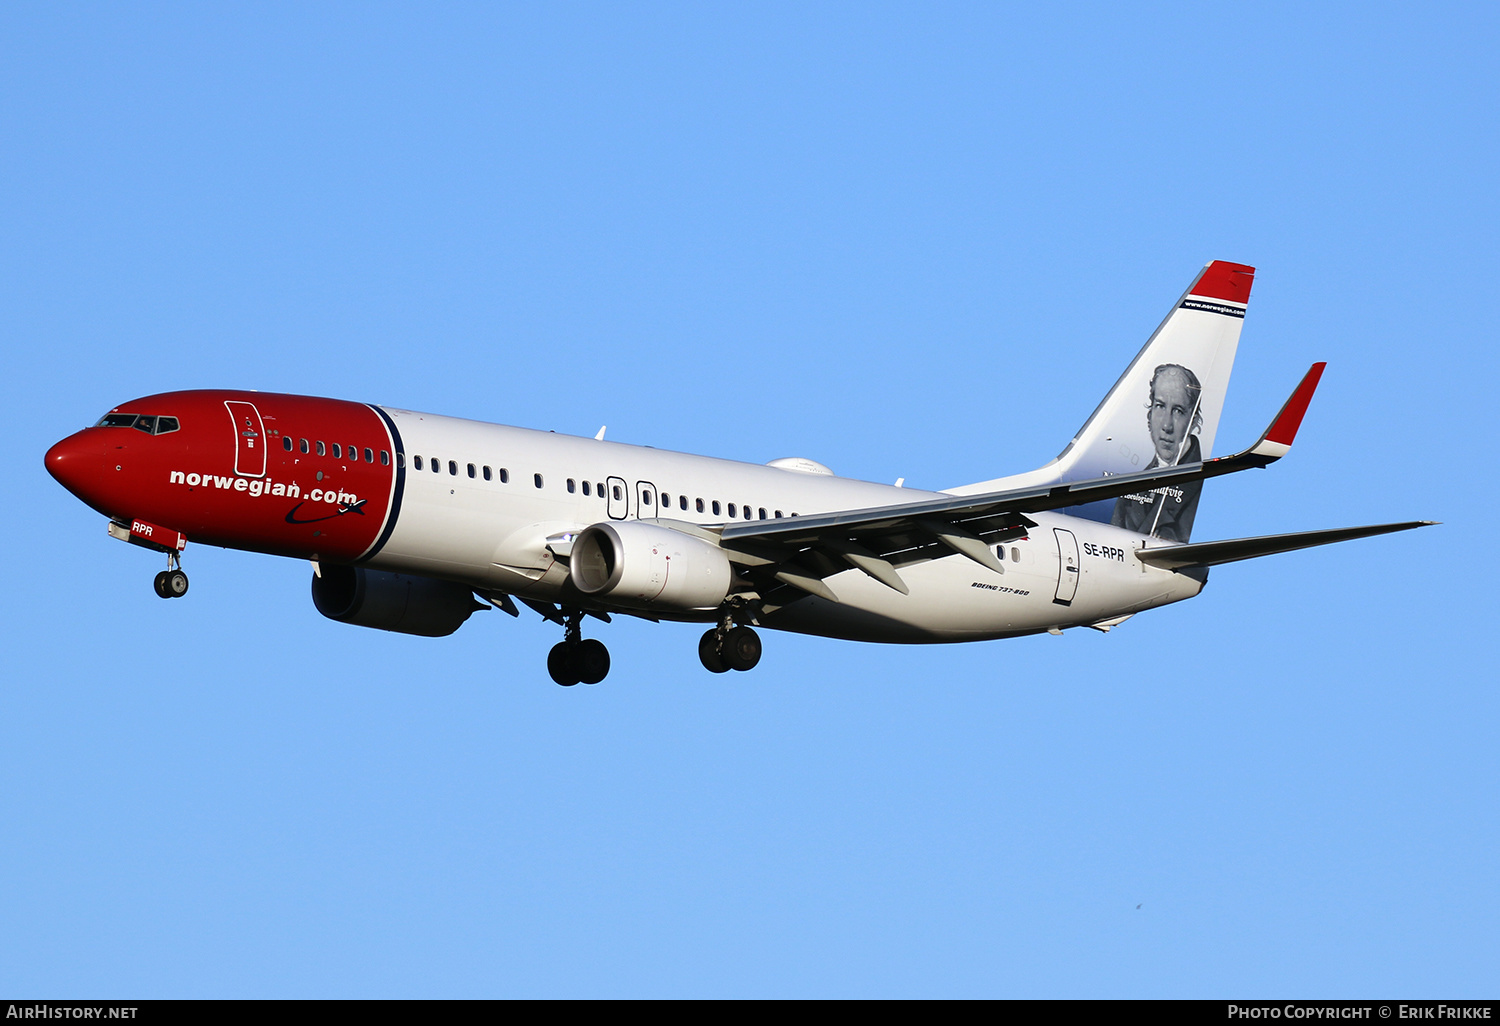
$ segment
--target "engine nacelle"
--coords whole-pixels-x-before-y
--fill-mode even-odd
[[[470,589],[462,585],[430,578],[346,566],[324,565],[312,580],[312,598],[319,612],[336,621],[390,631],[430,637],[448,636],[457,630],[476,609],[487,608],[475,600]]]
[[[584,594],[612,599],[622,603],[683,610],[715,609],[725,600],[732,582],[732,571],[726,554],[715,545],[679,531],[636,521],[594,524],[580,532],[571,544],[570,581]]]

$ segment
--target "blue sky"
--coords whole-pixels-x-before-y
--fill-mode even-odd
[[[0,9],[0,306],[10,443],[0,453],[17,566],[0,599],[7,650],[0,712],[0,993],[144,996],[1493,996],[1500,981],[1500,830],[1493,588],[1497,16],[1485,5],[1168,6],[830,5],[73,5]],[[217,385],[328,395],[536,427],[750,460],[806,455],[850,476],[939,488],[1032,468],[1060,450],[1203,262],[1217,257],[1259,267],[1219,448],[1251,442],[1312,360],[1330,365],[1291,458],[1205,489],[1194,540],[1408,519],[1444,526],[1216,569],[1203,596],[1116,629],[964,646],[866,646],[770,633],[757,671],[713,678],[696,663],[696,628],[628,621],[601,628],[615,667],[601,687],[558,689],[543,670],[556,627],[487,612],[444,641],[390,635],[325,621],[310,604],[306,563],[190,545],[188,599],[163,604],[149,588],[157,557],[123,545],[42,470],[45,447],[129,397]]]

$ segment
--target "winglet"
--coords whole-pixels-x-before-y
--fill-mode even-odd
[[[1326,362],[1316,362],[1311,367],[1260,439],[1249,451],[1254,454],[1278,459],[1289,451],[1325,368]]]

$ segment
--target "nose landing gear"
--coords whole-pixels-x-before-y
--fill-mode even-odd
[[[582,639],[580,624],[583,613],[577,610],[564,611],[565,625],[565,640],[553,647],[549,653],[547,663],[549,674],[557,684],[568,687],[581,683],[592,685],[601,682],[610,670],[610,658],[606,645],[595,639]]]
[[[165,599],[181,597],[187,593],[189,585],[188,576],[180,569],[180,561],[176,552],[168,552],[168,569],[157,574],[154,580],[154,590],[158,596]]]
[[[762,645],[758,635],[749,625],[732,626],[733,613],[726,610],[719,626],[704,633],[699,642],[698,651],[700,660],[706,669],[714,673],[723,673],[729,670],[748,671],[758,665],[762,652]]]

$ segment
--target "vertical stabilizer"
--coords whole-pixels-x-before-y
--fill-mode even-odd
[[[1065,482],[1204,460],[1211,456],[1253,280],[1254,267],[1215,260],[1203,269],[1057,460],[1034,472],[953,489],[959,495],[1045,482]],[[1163,539],[1187,542],[1196,511],[1198,485],[1189,488],[1135,496],[1077,507],[1069,512]]]

